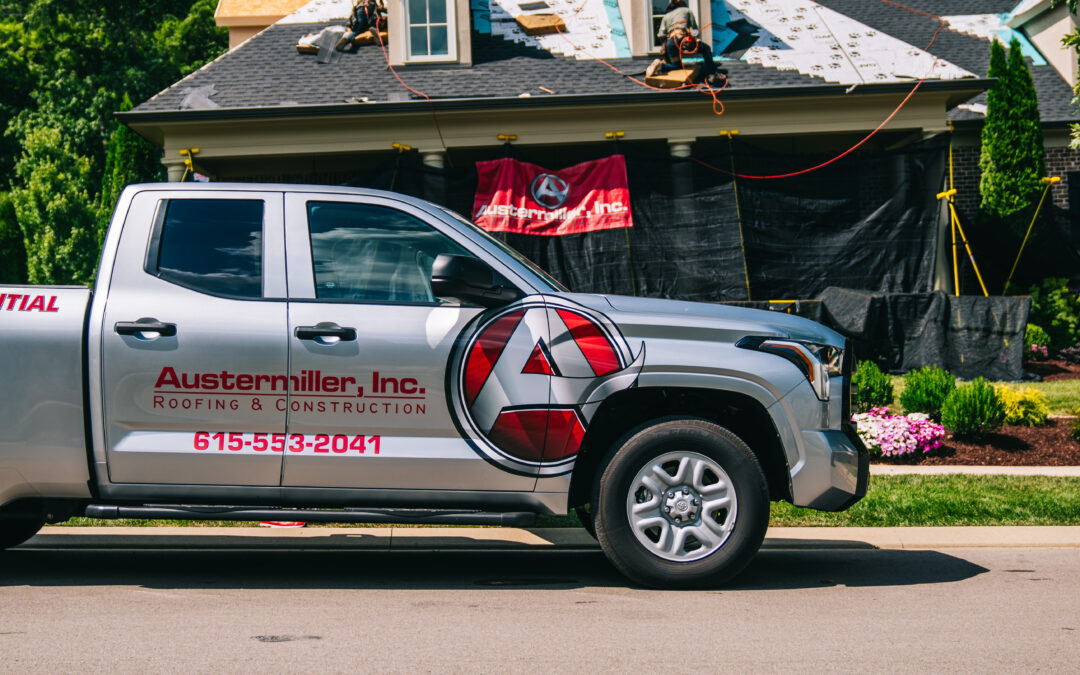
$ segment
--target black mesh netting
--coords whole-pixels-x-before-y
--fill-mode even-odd
[[[634,228],[555,237],[507,234],[500,237],[575,290],[717,302],[733,302],[796,312],[832,326],[855,340],[858,353],[895,372],[927,364],[944,365],[962,377],[984,376],[1015,380],[1022,375],[1021,350],[1029,303],[1027,298],[952,297],[933,290],[942,204],[936,198],[945,180],[947,138],[939,137],[891,151],[867,152],[803,175],[769,180],[734,178],[719,169],[751,175],[783,174],[805,168],[813,160],[768,153],[736,141],[718,153],[684,159],[619,143],[591,156],[535,157],[508,146],[474,159],[489,159],[504,154],[554,169],[619,152],[626,157]],[[437,169],[424,166],[416,152],[396,155],[349,181],[351,185],[388,189],[425,198],[471,216],[477,178],[472,160],[455,168]],[[1063,215],[1054,212],[1032,238],[1012,287],[1024,289],[1043,261],[1053,258],[1053,269],[1075,268],[1076,251],[1056,223]],[[967,229],[985,276],[1002,292],[1004,251],[1016,236],[987,226]],[[977,290],[966,255],[961,251],[962,288],[968,292]],[[768,300],[819,299],[779,305]]]

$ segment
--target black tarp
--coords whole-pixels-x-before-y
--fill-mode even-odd
[[[734,179],[717,168],[756,175],[785,173],[811,166],[817,159],[773,154],[736,142],[729,151],[683,159],[614,142],[597,156],[621,153],[626,157],[634,228],[565,236],[499,235],[576,291],[615,293],[705,301],[758,300],[814,297],[830,285],[882,292],[929,292],[934,272],[939,205],[935,197],[944,179],[946,141],[936,138],[891,151],[857,155],[804,175],[772,180]],[[426,168],[414,152],[401,154],[357,176],[348,184],[394,190],[429,199],[470,216],[476,185],[474,165],[445,169]],[[502,152],[543,166],[525,151],[507,147]]]
[[[858,360],[871,360],[887,371],[902,372],[928,365],[942,366],[962,379],[971,379],[981,376],[993,380],[1020,380],[1023,376],[1022,354],[1024,333],[1031,300],[1025,296],[996,297],[964,296],[954,297],[941,292],[887,294],[832,287],[824,290],[819,299],[788,302],[739,302],[735,304],[796,314],[822,323],[852,339]]]
[[[735,141],[725,150],[681,160],[636,144],[618,143],[575,154],[550,153],[541,159],[510,145],[479,158],[510,156],[554,169],[616,153],[626,156],[634,228],[565,236],[497,235],[575,290],[741,304],[797,313],[830,326],[855,340],[857,354],[895,372],[930,364],[942,365],[963,378],[1020,379],[1022,372],[1022,343],[1030,299],[1017,297],[955,297],[932,291],[942,204],[935,198],[945,181],[947,136],[941,136],[893,150],[858,153],[819,170],[787,178],[763,180],[729,176],[722,169],[758,176],[796,172],[818,161],[811,157],[787,157]],[[429,199],[470,216],[478,178],[471,162],[442,170],[424,166],[416,152],[404,152],[368,169],[347,184],[393,190]],[[1076,252],[1058,230],[1048,226],[1034,235],[1014,286],[1027,282],[1047,255],[1056,261],[1050,268],[1067,269]],[[987,274],[1000,285],[1004,278],[1000,271],[1008,237],[990,227],[967,228],[978,256],[986,257]],[[970,264],[963,262],[964,290],[973,292]],[[790,303],[771,301],[811,298]]]

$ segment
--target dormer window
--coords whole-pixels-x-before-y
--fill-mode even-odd
[[[455,16],[453,0],[405,0],[406,46],[406,61],[411,62],[436,61],[450,61],[457,60]]]

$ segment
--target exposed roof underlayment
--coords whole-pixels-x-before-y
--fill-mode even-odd
[[[852,85],[881,82],[909,81],[924,78],[947,80],[976,77],[973,73],[932,55],[920,48],[873,29],[851,18],[809,0],[730,0],[727,4],[731,11],[731,19],[744,18],[773,34],[766,43],[762,39],[747,50],[743,58],[746,62],[784,70],[796,70],[802,74],[822,78],[828,82]],[[784,44],[780,49],[775,43],[777,39]]]
[[[352,5],[352,0],[312,0],[298,10],[278,21],[279,24],[321,23],[338,20],[345,21],[351,13]]]
[[[921,49],[810,0],[711,0],[714,50],[768,68],[791,70],[832,83],[852,85],[880,82],[912,81],[923,78],[945,80],[977,77],[970,72]],[[582,60],[630,58],[628,39],[617,0],[469,0],[474,30],[559,55]],[[1047,63],[1023,35],[1005,25],[1009,14],[982,14],[945,17],[949,29],[989,40],[1019,38],[1025,55],[1041,66]],[[278,23],[289,24],[344,21],[351,10],[351,0],[313,0]],[[523,14],[552,14],[560,15],[566,25],[564,33],[527,37],[514,18]]]
[[[1020,42],[1022,55],[1031,59],[1034,65],[1047,65],[1046,61],[1022,33],[1013,29],[1005,24],[1013,14],[978,14],[974,15],[942,16],[951,30],[988,40],[997,39],[1007,45],[1014,37]]]
[[[604,59],[629,58],[631,54],[627,37],[617,0],[489,0],[489,17],[491,34],[564,56],[581,59],[600,58]],[[561,33],[537,36],[526,36],[514,19],[522,14],[555,14],[562,18],[567,28]]]

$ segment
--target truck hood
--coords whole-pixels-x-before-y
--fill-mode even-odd
[[[565,298],[606,315],[622,330],[625,336],[645,338],[652,337],[735,341],[748,335],[778,337],[825,344],[843,348],[846,340],[842,335],[814,321],[782,312],[753,309],[728,305],[615,295],[563,294]]]

